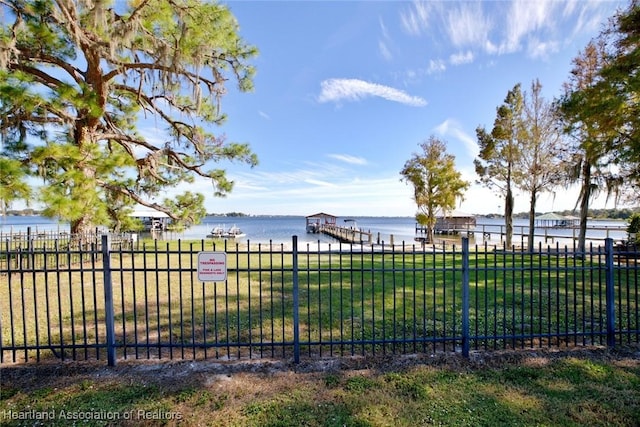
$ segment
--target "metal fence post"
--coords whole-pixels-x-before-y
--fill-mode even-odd
[[[106,341],[108,366],[115,366],[116,362],[115,330],[112,279],[110,261],[110,239],[108,234],[103,234],[101,242],[102,246],[103,275],[104,283],[105,313]]]
[[[293,267],[293,323],[294,345],[294,363],[300,363],[300,346],[299,323],[299,286],[298,263],[298,236],[294,235],[292,238],[293,249],[292,247]]]
[[[616,342],[615,333],[615,300],[614,277],[613,240],[614,239],[608,238],[605,241],[605,260],[606,302],[606,317],[607,339],[607,347],[614,347]]]
[[[469,241],[468,237],[463,237],[462,240],[462,353],[465,358],[469,356],[470,341],[469,332],[470,309],[469,284]]]

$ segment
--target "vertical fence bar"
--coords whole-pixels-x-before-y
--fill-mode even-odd
[[[106,337],[107,353],[108,366],[115,366],[116,362],[115,332],[114,313],[112,282],[110,259],[110,240],[108,234],[102,234],[102,241],[103,272],[104,282],[105,314]]]
[[[469,333],[470,308],[469,287],[469,241],[468,237],[463,237],[462,240],[462,353],[464,357],[469,357],[470,338]]]
[[[293,324],[294,346],[294,363],[300,363],[300,347],[299,324],[299,286],[298,279],[299,281],[298,266],[298,238],[295,234],[292,238],[293,248],[292,246],[293,268]]]
[[[607,336],[607,347],[614,347],[616,342],[615,335],[615,303],[614,280],[613,244],[613,239],[607,238],[605,241],[605,262],[606,266],[605,270],[606,302],[606,314]]]

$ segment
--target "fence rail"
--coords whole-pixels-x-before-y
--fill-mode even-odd
[[[113,365],[120,359],[139,358],[220,359],[267,358],[316,358],[325,356],[460,352],[541,347],[566,347],[638,343],[640,336],[639,299],[640,253],[634,250],[614,250],[612,239],[581,254],[572,249],[539,245],[534,253],[486,246],[470,248],[468,239],[462,239],[462,245],[441,249],[413,245],[368,247],[344,245],[299,248],[294,235],[292,245],[274,244],[245,245],[227,242],[223,246],[207,241],[186,244],[178,241],[139,248],[114,246],[104,236],[98,246],[21,251],[6,244],[0,253],[0,363],[30,362],[53,358],[78,360],[99,359]],[[198,253],[211,250],[226,252],[227,280],[216,282],[198,281]],[[14,262],[18,254],[24,262]]]

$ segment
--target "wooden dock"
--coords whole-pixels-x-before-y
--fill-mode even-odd
[[[357,228],[343,227],[333,224],[322,224],[320,227],[320,232],[330,236],[344,243],[372,244],[372,233],[369,231],[363,231]]]

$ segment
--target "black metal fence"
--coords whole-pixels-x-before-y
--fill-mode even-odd
[[[461,245],[442,249],[419,246],[299,245],[294,235],[291,245],[261,244],[160,242],[139,248],[110,245],[105,235],[99,244],[64,248],[32,245],[25,249],[6,244],[0,252],[0,363],[39,361],[53,357],[65,360],[105,359],[111,366],[119,359],[139,358],[220,359],[265,358],[316,358],[329,356],[457,352],[544,347],[600,346],[639,342],[640,335],[639,300],[640,253],[635,249],[614,249],[612,240],[581,253],[565,247],[538,246],[534,252],[486,246],[470,248],[466,238]],[[224,254],[226,277],[216,282],[200,281],[199,255],[211,253]]]

